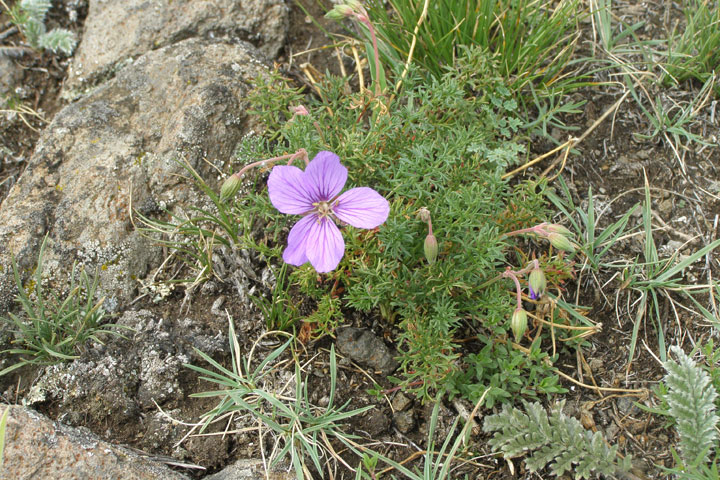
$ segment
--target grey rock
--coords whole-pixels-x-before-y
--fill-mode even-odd
[[[92,93],[60,111],[43,133],[24,173],[0,208],[0,314],[12,303],[15,291],[10,264],[10,252],[14,252],[22,271],[32,271],[44,234],[51,233],[45,259],[49,281],[64,282],[74,260],[99,271],[103,295],[116,301],[120,309],[135,293],[138,283],[150,266],[159,264],[160,249],[133,229],[131,208],[156,204],[170,208],[190,202],[196,194],[178,161],[184,161],[207,177],[204,160],[220,162],[230,158],[242,137],[253,127],[245,116],[248,81],[266,71],[245,46],[191,39],[143,55]]]
[[[70,427],[54,422],[34,411],[24,407],[2,405],[1,409],[10,408],[7,426],[3,468],[0,476],[5,479],[16,478],[29,478],[62,480],[79,479],[93,479],[118,480],[131,478],[138,480],[185,480],[189,477],[174,471],[162,464],[124,448],[105,442],[91,433],[87,429]]]
[[[290,480],[295,477],[286,472],[268,472],[266,476],[262,459],[245,459],[239,461],[212,475],[205,477],[205,480],[263,480],[267,479],[272,480]]]
[[[400,411],[407,410],[412,404],[412,400],[405,395],[401,392],[398,392],[395,396],[392,401],[392,406],[394,411]]]
[[[369,434],[371,438],[375,438],[386,431],[390,427],[391,421],[387,414],[376,408],[369,411],[362,422],[362,429]]]
[[[15,87],[20,85],[23,79],[23,72],[16,62],[10,58],[1,54],[0,55],[0,100],[10,95],[14,91]]]
[[[125,312],[117,323],[133,330],[121,330],[126,338],[118,337],[107,339],[105,347],[91,349],[81,358],[71,363],[59,364],[47,367],[23,401],[27,406],[51,400],[63,413],[62,420],[70,424],[82,424],[88,418],[95,423],[120,426],[123,422],[136,422],[139,414],[144,411],[157,411],[156,404],[166,407],[178,407],[185,395],[179,384],[180,373],[184,370],[183,364],[191,362],[193,338],[200,335],[158,317],[145,310]]]
[[[379,338],[370,331],[352,327],[348,327],[339,330],[337,338],[337,346],[340,352],[363,365],[373,369],[378,370],[384,375],[389,375],[398,368],[399,364],[394,357],[394,352]]]
[[[635,402],[632,398],[628,397],[621,397],[617,399],[616,404],[618,410],[621,414],[626,416],[630,415],[634,415],[640,412],[639,406],[638,408]]]
[[[261,53],[274,59],[284,44],[289,22],[289,10],[283,0],[105,0],[90,0],[83,38],[76,51],[70,68],[64,96],[72,98],[85,83],[97,83],[111,77],[129,61],[152,50],[168,46],[188,38],[227,38],[248,41],[255,45]],[[227,56],[228,61],[234,60],[233,56]]]
[[[394,413],[393,417],[393,421],[396,427],[401,433],[406,434],[412,431],[415,427],[415,419],[412,411],[400,411]]]

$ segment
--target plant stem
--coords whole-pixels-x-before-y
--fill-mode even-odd
[[[368,27],[370,33],[373,47],[375,66],[376,73],[375,77],[375,94],[379,96],[381,92],[380,87],[380,63],[377,39],[374,27],[369,18],[367,11],[361,5],[361,12],[356,15],[356,19]]]
[[[233,176],[237,178],[242,178],[242,175],[248,170],[257,166],[262,166],[266,164],[271,164],[285,159],[289,159],[288,165],[291,165],[294,160],[298,158],[304,158],[306,165],[309,163],[307,152],[304,148],[300,148],[294,153],[271,158],[254,162],[244,167],[238,172],[234,173]]]
[[[516,301],[518,309],[522,309],[522,289],[516,274],[517,272],[513,271],[509,266],[506,271],[501,275],[506,278],[510,278],[514,281],[516,288]]]

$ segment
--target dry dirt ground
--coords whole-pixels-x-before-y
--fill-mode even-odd
[[[691,129],[712,143],[708,146],[693,144],[672,146],[661,136],[647,140],[636,135],[651,130],[635,102],[629,97],[579,144],[564,164],[555,164],[549,175],[561,174],[570,187],[576,205],[587,205],[588,190],[592,188],[600,229],[618,219],[629,209],[643,201],[645,178],[651,190],[656,245],[662,257],[691,252],[718,238],[718,215],[720,211],[720,131],[716,101],[706,104]],[[641,328],[636,358],[627,372],[629,342],[637,307],[637,295],[623,287],[622,277],[609,274],[595,277],[585,275],[567,285],[577,304],[588,307],[587,317],[603,324],[603,330],[588,339],[588,344],[575,355],[564,354],[557,364],[560,370],[584,384],[618,389],[608,392],[563,381],[569,412],[581,419],[586,427],[603,431],[610,442],[619,444],[622,452],[634,455],[638,478],[659,478],[654,464],[673,465],[668,447],[678,441],[663,419],[641,410],[635,403],[653,405],[652,390],[664,373],[657,359],[657,333],[650,321]],[[379,441],[381,452],[398,460],[415,461],[426,442],[427,423],[432,406],[413,401],[410,411],[418,426],[402,434],[393,421],[393,406],[389,397],[379,400],[366,392],[376,382],[386,389],[394,385],[348,361],[340,361],[337,404],[350,400],[350,408],[376,404],[372,413],[352,421],[348,431]],[[260,455],[256,434],[191,438],[179,449],[172,446],[188,430],[179,426],[162,445],[153,442],[146,419],[158,412],[138,412],[136,421],[76,419],[94,432],[111,441],[128,444],[158,457],[170,456],[208,468],[204,471],[186,470],[197,478],[218,470],[238,458]],[[338,56],[333,48],[315,50],[329,42],[300,7],[293,3],[289,41],[281,61],[289,74],[299,82],[308,82],[307,70],[340,72]],[[31,54],[18,60],[25,70],[25,101],[49,121],[62,104],[57,96],[67,65],[48,54]],[[0,193],[4,197],[22,170],[44,121],[28,116],[29,125],[17,120],[0,122],[1,154]],[[673,294],[661,303],[667,344],[679,344],[687,351],[716,334],[707,321],[685,309],[694,307],[681,295]],[[581,114],[565,117],[566,124],[577,128],[571,135],[579,136],[622,96],[622,89],[611,85],[583,91],[575,95],[587,101]],[[485,435],[476,430],[469,449],[476,456],[457,470],[454,479],[467,472],[470,478],[496,479],[513,478],[510,465],[489,455]],[[329,339],[309,344],[301,357],[309,361],[311,401],[320,401],[326,393]],[[666,7],[649,1],[643,10],[626,3],[624,22],[646,21],[645,36],[659,35],[666,26]],[[193,316],[204,323],[207,334],[226,330],[227,325],[208,314],[219,296],[232,297],[232,289],[221,286],[210,295],[196,296],[191,306]],[[185,398],[163,405],[175,418],[193,422],[215,405],[214,399]],[[225,304],[233,318],[245,318],[242,336],[246,352],[264,326],[256,311],[230,301]],[[30,388],[37,371],[28,367],[2,380],[3,400],[12,402]],[[607,256],[613,260],[630,262],[642,256],[642,235],[637,233],[622,240]],[[181,318],[182,293],[176,292],[160,304],[140,301],[137,306],[156,312],[164,318]],[[719,260],[708,257],[707,263],[699,264],[687,272],[687,282],[701,284],[720,277]],[[373,329],[378,335],[393,338],[393,334],[372,317],[348,313],[348,324]],[[198,392],[212,388],[187,369],[181,373],[180,382],[185,392]],[[444,434],[458,413],[456,405],[448,404],[441,409],[440,432]],[[685,90],[667,94],[666,100],[686,100],[697,94],[698,85],[685,85]],[[552,164],[558,157],[551,157],[521,173],[533,177]],[[321,11],[307,0],[309,11],[327,28],[340,33],[337,25],[321,18]],[[38,408],[55,419],[67,414],[49,401]],[[539,139],[532,146],[534,153],[542,154],[554,146]],[[514,471],[523,478],[543,478],[524,473],[522,463],[515,460]],[[642,222],[642,216],[636,213],[629,222],[633,228]],[[558,141],[564,141],[570,132],[554,131]],[[353,67],[350,59],[339,55],[349,72]],[[62,25],[62,12],[54,12],[52,18]],[[229,353],[215,359],[227,365]],[[622,391],[642,388],[647,394]],[[338,478],[352,478],[346,470]],[[80,24],[69,25],[80,33]]]

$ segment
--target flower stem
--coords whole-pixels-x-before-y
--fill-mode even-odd
[[[366,25],[369,30],[372,42],[374,55],[375,67],[376,74],[375,77],[375,95],[381,95],[380,84],[380,78],[381,74],[380,65],[379,53],[377,39],[374,27],[367,12],[364,7],[360,6],[361,12],[356,15],[357,20]]]
[[[507,269],[502,275],[503,277],[510,278],[514,281],[516,288],[516,301],[518,309],[522,309],[522,297],[521,290],[522,292],[521,286],[517,277],[517,272],[513,271],[509,266]]]
[[[522,229],[510,232],[503,234],[503,237],[507,237],[525,234],[528,233],[532,233],[539,234],[542,230],[546,223],[544,222],[536,226],[531,227]]]
[[[300,148],[294,153],[271,158],[254,162],[245,166],[239,171],[232,175],[237,178],[242,178],[242,175],[248,170],[257,166],[261,166],[274,164],[274,163],[285,159],[289,159],[288,165],[291,165],[294,160],[298,158],[302,158],[305,160],[306,166],[309,161],[307,153],[304,148]]]

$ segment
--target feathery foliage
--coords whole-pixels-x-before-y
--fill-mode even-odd
[[[574,479],[589,478],[596,474],[612,475],[629,470],[631,463],[631,456],[620,459],[617,454],[617,446],[608,447],[601,433],[586,431],[578,420],[563,413],[564,400],[551,407],[549,415],[538,402],[530,403],[524,402],[526,413],[519,409],[505,405],[500,413],[487,417],[483,426],[484,432],[495,432],[489,443],[494,450],[502,452],[505,458],[519,457],[526,454],[531,454],[525,461],[527,468],[532,472],[537,472],[550,464],[550,469],[553,474],[559,476],[567,472],[574,472]]]
[[[708,374],[677,346],[673,346],[670,350],[677,356],[678,361],[668,360],[664,364],[667,374],[664,380],[668,390],[665,399],[668,405],[670,415],[676,420],[676,426],[680,439],[680,448],[683,459],[688,463],[695,464],[704,462],[710,449],[718,437],[715,429],[718,419],[715,410],[715,401],[717,393]]]
[[[33,48],[40,49],[49,50],[55,53],[61,52],[66,55],[70,55],[74,49],[77,42],[75,36],[71,31],[61,28],[57,28],[47,31],[44,21],[47,13],[50,9],[52,5],[50,0],[22,0],[8,11],[11,20],[23,34],[28,42]]]

